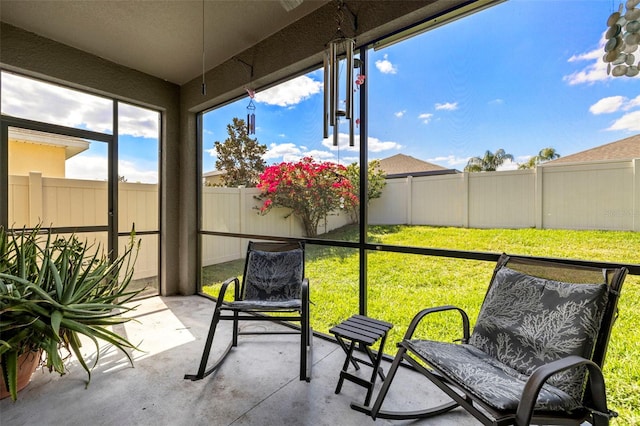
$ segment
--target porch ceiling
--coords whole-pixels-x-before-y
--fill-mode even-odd
[[[203,17],[203,0],[127,0],[123,1],[103,0],[2,0],[1,21],[114,62],[181,85],[195,78],[202,72]],[[207,69],[213,68],[319,8],[331,0],[204,0],[205,63]]]

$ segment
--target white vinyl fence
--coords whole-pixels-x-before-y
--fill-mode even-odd
[[[629,161],[602,161],[579,164],[546,164],[531,170],[474,173],[389,179],[381,197],[370,202],[369,224],[397,224],[487,228],[548,228],[640,231],[640,158]],[[103,225],[107,223],[106,182],[65,179],[43,178],[37,172],[28,176],[9,176],[9,223],[17,226],[37,224],[63,226]],[[295,216],[286,217],[289,209],[275,209],[263,216],[258,214],[259,203],[254,197],[260,192],[254,188],[230,188],[202,187],[203,229],[209,231],[299,237],[304,235],[303,228]],[[125,231],[134,222],[137,230],[157,230],[158,186],[149,184],[119,183],[119,227]],[[202,262],[204,266],[241,258],[245,252],[247,240],[204,236],[202,244]],[[136,278],[155,276],[157,272],[158,237],[143,236],[143,250],[136,265]],[[319,224],[319,235],[350,223],[348,212],[339,211],[327,218],[327,222]]]
[[[388,180],[381,198],[372,200],[369,211],[369,224],[399,224],[486,228],[586,229],[640,231],[640,158],[629,161],[602,161],[580,164],[545,164],[531,170],[506,171],[403,178]]]

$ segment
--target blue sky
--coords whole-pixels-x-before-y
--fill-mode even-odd
[[[567,155],[640,133],[640,77],[609,77],[602,59],[607,17],[619,6],[608,0],[577,1],[565,0],[512,0],[378,51],[370,51],[366,82],[369,86],[369,159],[382,158],[401,153],[450,168],[463,169],[468,158],[501,148],[514,155],[516,162],[523,162],[543,148],[552,146],[562,155]],[[344,127],[339,150],[322,138],[322,73],[318,71],[256,94],[256,139],[268,147],[266,162],[292,161],[309,154],[317,159],[349,163],[358,159],[357,148],[347,147]],[[249,98],[245,98],[209,113],[205,117],[204,171],[213,170],[215,161],[214,141],[225,141],[227,124],[235,116],[244,118]],[[507,164],[505,168],[516,168],[517,164]]]
[[[609,77],[602,59],[607,17],[619,6],[611,0],[512,0],[378,51],[370,51],[366,82],[369,86],[369,159],[384,158],[400,153],[461,171],[469,158],[501,148],[515,156],[515,163],[523,162],[543,148],[552,147],[562,155],[567,155],[640,133],[640,77]],[[255,87],[248,81],[246,87],[256,89],[256,139],[269,148],[265,156],[267,164],[296,160],[304,156],[347,164],[358,160],[358,147],[348,147],[345,123],[341,127],[339,148],[322,138],[322,71],[318,70],[266,90]],[[109,100],[2,73],[2,111],[6,114],[102,132],[111,132],[111,104]],[[124,104],[120,112],[120,173],[131,182],[157,183],[158,178],[158,113]],[[205,114],[204,126],[203,172],[215,169],[214,141],[225,141],[227,124],[235,117],[245,118],[250,98],[246,97]],[[67,162],[68,177],[103,180],[106,175],[106,146],[95,142],[89,151]],[[504,169],[515,169],[518,164],[505,164]]]

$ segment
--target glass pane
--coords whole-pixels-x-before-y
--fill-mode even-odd
[[[476,318],[494,268],[494,263],[385,252],[369,252],[368,257],[368,315],[391,323],[396,326],[389,332],[384,352],[395,356],[397,343],[401,340],[413,316],[423,309],[436,306],[453,305],[464,309],[472,320]],[[428,320],[423,321],[416,336],[433,340],[451,342],[462,337],[462,327],[459,312],[449,312],[431,315]]]
[[[113,130],[113,101],[79,91],[2,71],[2,95],[1,106],[2,114],[53,124],[111,134]]]
[[[159,290],[159,277],[158,275],[159,265],[158,261],[159,257],[158,235],[135,235],[135,241],[141,240],[141,242],[134,269],[134,274],[129,285],[130,290],[144,289],[138,297],[150,296],[158,294]],[[119,245],[119,255],[123,254],[131,240],[129,236],[118,237]]]
[[[107,226],[108,199],[107,188],[107,144],[101,142],[24,129],[9,127],[9,224],[13,227],[33,227],[38,225],[58,227],[73,226]]]
[[[311,321],[314,332],[329,334],[329,329],[351,316],[359,313],[359,253],[356,249],[308,244],[306,248],[306,275],[309,279],[310,297],[312,304],[310,309]]]
[[[358,147],[349,147],[347,125],[344,121],[340,126],[338,146],[333,146],[333,137],[323,138],[323,70],[317,70],[257,93],[253,99],[248,96],[229,104],[203,114],[203,180],[202,203],[203,230],[213,231],[299,237],[306,236],[316,237],[341,228],[349,227],[358,228],[354,224],[355,213],[348,208],[357,205],[357,194],[351,186],[346,166],[359,160]],[[246,146],[255,141],[263,149],[253,164],[245,164],[248,152],[237,145],[239,139]],[[255,134],[249,134],[246,124],[252,113],[255,119]],[[242,173],[244,167],[254,173]],[[268,191],[277,187],[276,193]]]
[[[157,231],[159,227],[158,220],[159,198],[158,184],[159,152],[159,112],[121,103],[118,103],[118,157],[119,193],[119,222],[118,227],[120,232],[128,232],[135,225],[136,231]]]
[[[218,297],[220,289],[220,285],[228,278],[237,277],[241,279],[244,271],[245,258],[248,240],[236,238],[223,237],[204,235],[202,237],[201,277],[202,291],[203,292],[213,297]],[[233,290],[230,288],[226,298],[233,301]]]
[[[618,248],[630,240],[636,243],[638,208],[634,201],[634,159],[640,155],[640,78],[607,76],[607,64],[603,61],[606,25],[612,6],[603,2],[581,2],[578,13],[571,2],[555,2],[552,8],[546,2],[512,1],[503,3],[396,44],[370,53],[367,81],[369,85],[369,140],[383,141],[384,150],[369,144],[369,159],[379,158],[388,178],[381,197],[370,202],[369,225],[400,226],[402,238],[389,239],[392,244],[498,252],[505,251],[544,256],[564,238],[545,230],[576,230],[580,241],[597,239],[590,249],[571,254],[582,258],[613,261],[634,261]],[[549,22],[556,22],[558,16],[570,17],[563,25],[571,31],[549,31]],[[480,228],[493,235],[481,241],[472,238],[466,230]],[[371,227],[368,239],[374,239],[387,231]],[[509,41],[497,44],[493,28],[500,28],[500,39]],[[599,237],[596,231],[607,231],[616,238]],[[441,227],[450,228],[447,236]],[[526,20],[512,18],[526,15]]]

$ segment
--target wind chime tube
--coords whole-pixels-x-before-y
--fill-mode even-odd
[[[339,142],[339,118],[336,118],[335,126],[333,128],[333,146],[338,146]]]
[[[346,63],[346,96],[345,117],[351,121],[353,114],[354,89],[353,87],[354,81],[353,77],[354,61],[354,43],[353,39],[345,39]]]
[[[323,114],[323,138],[327,139],[329,135],[329,98],[328,94],[330,85],[329,82],[329,61],[328,54],[325,50],[323,57],[324,67],[324,91]]]
[[[330,91],[330,125],[335,126],[336,122],[338,107],[337,109],[338,101],[338,74],[337,70],[339,69],[337,62],[336,45],[333,41],[329,43],[329,62],[331,86]]]
[[[354,142],[354,119],[350,119],[349,122],[349,145],[350,147],[354,147],[355,143]]]

